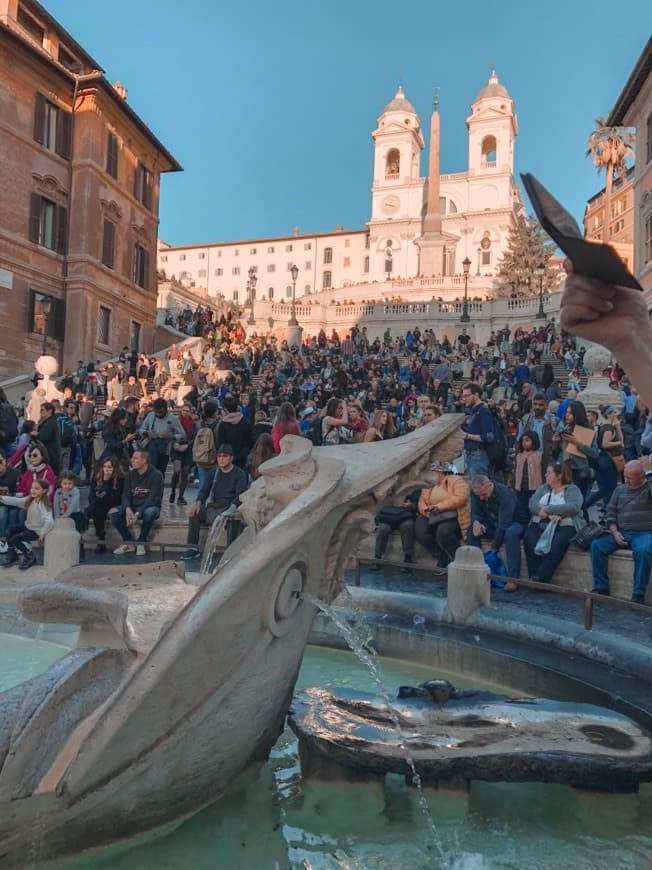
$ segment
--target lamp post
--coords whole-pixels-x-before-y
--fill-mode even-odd
[[[49,318],[52,307],[52,298],[48,296],[44,296],[41,301],[41,309],[43,317],[43,336],[42,355],[46,355],[47,341],[47,335],[49,323]]]
[[[482,251],[481,247],[478,247],[477,252],[477,270],[476,275],[480,277],[480,271],[481,259]]]
[[[298,267],[295,264],[291,266],[290,270],[292,278],[292,292],[291,315],[289,326],[298,327],[298,322],[296,318],[295,295],[296,283],[299,271]]]
[[[467,255],[462,263],[464,276],[464,297],[462,314],[460,320],[464,323],[470,322],[470,318],[468,306],[468,281],[471,262]]]
[[[543,304],[543,288],[545,272],[545,265],[541,264],[536,269],[536,273],[539,279],[539,308],[535,319],[545,319],[546,317]]]
[[[248,271],[249,280],[248,285],[249,290],[250,312],[250,316],[248,320],[248,325],[255,325],[254,309],[255,295],[255,291],[257,280],[256,272],[253,266]]]

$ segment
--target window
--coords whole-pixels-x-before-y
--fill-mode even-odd
[[[110,309],[103,306],[99,306],[98,314],[97,335],[97,342],[104,345],[110,345],[110,333],[111,311]]]
[[[59,45],[58,54],[58,62],[72,72],[80,73],[82,69],[81,65],[72,54],[65,49],[62,45]]]
[[[329,247],[324,249],[323,262],[325,264],[331,264],[333,261],[333,249]]]
[[[222,257],[222,252],[223,251],[219,250],[215,253],[217,253],[217,257],[220,258]]]
[[[481,259],[481,263],[484,267],[491,264],[491,252],[489,251],[482,251]]]
[[[348,239],[345,239],[344,246],[346,248],[350,247],[350,239],[346,238]]]
[[[646,163],[652,161],[652,113],[647,117],[646,126]]]
[[[181,261],[185,261],[186,259],[186,255],[184,254],[180,254],[179,256],[179,260]]]
[[[114,223],[109,220],[105,219],[103,226],[102,257],[102,263],[110,269],[114,269],[115,243],[115,233],[116,227]]]
[[[288,252],[292,252],[293,250],[293,245],[291,244],[289,244],[285,246],[285,251]]]
[[[45,28],[23,8],[22,4],[19,3],[17,13],[17,22],[38,44],[42,46],[45,35]]]
[[[182,280],[188,279],[192,276],[190,272],[186,270],[183,270],[179,272],[179,279]]]
[[[110,131],[107,134],[107,147],[106,172],[116,180],[118,177],[118,140],[115,134]]]
[[[322,281],[322,288],[327,289],[331,288],[332,284],[332,273],[329,271],[324,271]]]
[[[343,266],[345,267],[349,267],[350,265],[350,259],[349,257],[345,257],[343,260]]]
[[[310,284],[306,284],[304,288],[304,292],[307,296],[308,295],[311,293],[311,286]]]
[[[304,243],[304,250],[306,251],[311,250],[311,243],[307,242],[309,243]]]
[[[34,139],[50,151],[66,159],[70,159],[71,131],[71,115],[50,102],[41,94],[37,92],[36,97],[34,124]]]
[[[310,270],[312,267],[312,261],[305,261],[304,268],[306,270]]]
[[[286,297],[291,298],[292,296],[292,286],[286,286]]]
[[[267,248],[267,253],[269,254],[273,254],[274,252],[274,248],[275,247],[271,246]]]
[[[236,276],[240,274],[240,267],[232,267],[232,275]]]
[[[233,291],[233,300],[234,302],[238,302],[238,291],[239,290],[235,289]]]
[[[252,248],[249,250],[249,254],[252,255],[256,255],[257,251],[257,249],[256,248]]]
[[[205,269],[201,269],[199,270],[198,271],[198,277],[201,278],[205,278],[207,273]]]
[[[216,268],[214,272],[215,276],[217,277],[221,277],[223,274],[223,269],[221,268]]]
[[[275,264],[268,264],[267,267],[267,271],[268,273],[272,273],[275,272]]]
[[[235,257],[239,257],[239,249],[237,249],[233,251]]]
[[[134,283],[144,289],[148,289],[149,283],[149,252],[141,245],[137,243],[134,246],[133,269],[133,279]]]
[[[162,255],[161,258],[161,262],[167,262],[168,260],[168,259],[167,255]]]
[[[134,197],[146,208],[151,208],[152,202],[152,197],[153,177],[152,173],[139,162],[136,168],[134,180]]]
[[[202,252],[198,253],[198,259],[202,260],[205,259],[205,252]]]
[[[400,153],[398,149],[392,147],[387,154],[386,160],[385,175],[386,179],[397,178],[400,172]]]
[[[445,215],[446,213],[446,198],[444,197],[440,197],[439,200],[439,210],[441,215]]]
[[[30,213],[29,236],[30,241],[61,254],[66,252],[67,224],[67,209],[37,194],[31,194],[30,201]]]
[[[64,341],[65,327],[65,306],[63,301],[30,289],[29,294],[28,327],[29,332],[41,335],[47,332],[47,336],[60,341]],[[47,298],[50,303],[50,313],[46,319],[43,309],[43,303]]]
[[[644,228],[644,262],[647,264],[652,262],[652,213],[646,217]]]
[[[274,297],[274,289],[273,287],[269,287],[268,290],[268,297],[270,301],[272,301]]]
[[[496,153],[497,145],[495,136],[486,136],[482,142],[481,161],[481,165],[485,167],[496,167]]]
[[[364,274],[369,272],[370,264],[370,258],[369,256],[365,256],[363,266],[363,270]]]
[[[368,249],[370,248],[370,235],[368,232],[365,236],[365,248]]]
[[[130,337],[129,346],[132,352],[138,352],[140,347],[141,324],[139,322],[131,320],[130,325]]]

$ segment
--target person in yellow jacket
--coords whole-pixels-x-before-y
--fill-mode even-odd
[[[415,522],[415,537],[419,542],[437,561],[436,574],[441,575],[446,573],[448,565],[453,559],[457,549],[465,539],[471,521],[470,504],[470,489],[465,479],[456,473],[455,467],[447,463],[436,463],[430,466],[436,481],[431,489],[422,489],[418,504],[418,515]]]

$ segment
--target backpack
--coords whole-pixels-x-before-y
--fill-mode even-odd
[[[70,446],[74,443],[76,428],[73,419],[66,415],[60,415],[58,419],[60,430],[61,447],[66,447]]]
[[[0,404],[0,442],[4,444],[9,444],[16,440],[18,430],[18,423],[16,415],[11,404],[6,401]]]
[[[192,454],[194,463],[201,468],[210,468],[215,466],[217,461],[217,455],[214,431],[210,425],[204,424],[199,430],[196,435],[193,444]]]
[[[508,446],[503,428],[497,417],[492,414],[492,426],[494,437],[493,442],[484,445],[490,463],[493,468],[497,470],[501,470],[505,468],[507,463]]]

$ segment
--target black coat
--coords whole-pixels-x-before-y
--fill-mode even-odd
[[[61,451],[60,430],[58,423],[54,415],[41,420],[38,425],[38,439],[48,451],[49,463],[55,473],[58,474],[60,470]]]

